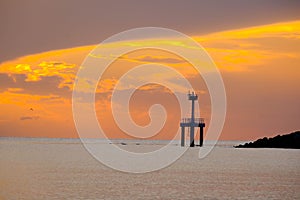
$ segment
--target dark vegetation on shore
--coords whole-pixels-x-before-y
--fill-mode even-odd
[[[296,149],[300,149],[300,131],[297,131],[292,133],[284,135],[278,135],[272,138],[269,138],[265,137],[261,139],[259,139],[253,142],[242,144],[233,147],[237,148],[283,148]]]

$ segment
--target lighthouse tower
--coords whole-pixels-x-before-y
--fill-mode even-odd
[[[181,131],[181,146],[185,146],[185,128],[189,128],[190,132],[190,147],[194,147],[195,145],[194,139],[195,137],[195,128],[199,127],[200,129],[199,144],[200,148],[203,144],[203,130],[205,126],[204,119],[202,118],[195,118],[195,110],[194,112],[195,106],[195,101],[198,100],[198,96],[194,92],[190,93],[189,91],[188,96],[188,101],[189,99],[192,103],[191,110],[191,117],[189,118],[183,118],[180,123]]]

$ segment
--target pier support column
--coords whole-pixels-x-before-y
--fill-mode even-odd
[[[194,141],[194,128],[192,125],[190,128],[190,147],[194,147],[195,146]]]
[[[181,129],[181,146],[183,146],[184,148],[185,144],[185,127],[182,126]]]
[[[203,128],[204,127],[200,126],[200,133],[199,142],[199,146],[202,147],[203,145]]]

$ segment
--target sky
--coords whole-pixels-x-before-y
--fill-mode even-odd
[[[0,136],[12,137],[78,137],[74,124],[72,113],[72,91],[76,74],[84,59],[97,44],[111,35],[131,28],[153,26],[175,29],[188,35],[204,47],[219,68],[224,81],[227,97],[227,112],[225,124],[220,139],[227,140],[251,140],[261,137],[287,133],[299,129],[300,111],[299,97],[300,55],[300,3],[296,1],[230,1],[156,1],[152,2],[142,1],[80,1],[1,1],[0,5],[1,43],[0,52]],[[98,120],[111,138],[129,138],[116,125],[111,115],[110,95],[123,71],[142,64],[160,63],[175,68],[192,83],[199,97],[201,116],[205,118],[209,126],[211,113],[210,97],[203,79],[197,75],[191,66],[182,58],[167,52],[156,50],[146,50],[126,54],[114,62],[98,85],[96,96],[96,107]],[[178,103],[167,89],[157,85],[147,85],[138,89],[130,103],[131,116],[136,123],[142,126],[149,124],[148,108],[159,101],[165,107],[168,117],[164,128],[151,139],[169,139],[178,128],[180,116],[178,109]],[[176,79],[167,74],[162,74],[161,79],[167,84],[176,84]],[[145,75],[145,79],[152,78]]]

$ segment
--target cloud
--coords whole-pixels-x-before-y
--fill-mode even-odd
[[[32,94],[33,95],[55,95],[65,97],[70,97],[71,95],[71,91],[68,87],[64,86],[65,87],[60,87],[60,83],[63,81],[62,77],[58,76],[43,76],[40,80],[36,81],[29,81],[31,82],[26,81],[26,77],[27,78],[25,74],[14,74],[12,75],[8,74],[0,73],[0,92],[8,91],[12,93]]]
[[[21,117],[20,118],[21,121],[28,120],[37,120],[41,118],[38,116],[23,116]]]
[[[231,71],[245,71],[254,70],[263,65],[269,66],[280,59],[284,59],[294,63],[299,56],[300,30],[300,21],[293,21],[291,22],[281,23],[215,33],[194,38],[206,48],[220,69]],[[0,65],[0,92],[7,92],[15,94],[22,94],[52,96],[51,98],[42,100],[54,101],[56,102],[61,101],[58,97],[70,98],[77,69],[85,55],[94,47],[92,46],[81,47],[59,50],[21,57],[15,60],[6,62]],[[173,57],[170,55],[157,53],[153,55],[146,52],[146,54],[125,55],[118,59],[128,62],[161,63],[174,64],[181,73],[187,73],[190,68],[187,67],[184,60],[179,57]],[[102,93],[101,96],[111,93],[117,81],[114,77],[109,77],[100,81],[97,89],[97,93]],[[162,75],[163,83],[180,85],[180,81],[168,75]],[[149,86],[139,89],[143,90],[156,89]],[[111,73],[118,77],[119,68]],[[126,63],[122,62],[123,70],[126,68]],[[190,71],[189,78],[193,75],[194,71]],[[150,78],[145,72],[145,79]],[[136,77],[133,77],[133,82],[136,82]]]
[[[96,43],[103,40],[109,36],[117,33],[121,30],[125,30],[131,27],[140,27],[150,25],[154,25],[160,27],[166,27],[181,31],[187,34],[194,33],[206,33],[240,27],[246,27],[255,24],[261,24],[268,23],[280,20],[288,20],[299,17],[299,1],[293,0],[282,1],[282,0],[263,1],[259,0],[245,1],[234,0],[218,1],[218,6],[216,6],[216,1],[191,1],[187,3],[181,0],[173,0],[171,5],[169,1],[146,1],[134,0],[118,2],[116,7],[116,1],[90,1],[88,2],[76,0],[66,0],[64,1],[21,1],[17,3],[13,1],[1,1],[0,11],[1,15],[0,21],[1,27],[1,33],[0,42],[2,49],[6,49],[0,53],[0,61],[17,57],[23,55],[46,51],[49,50]],[[55,10],[56,15],[45,15],[44,11],[50,9]],[[78,12],[84,13],[78,16]],[[10,23],[7,23],[7,19],[10,19]],[[117,12],[118,17],[114,17]]]
[[[157,63],[165,63],[172,64],[185,63],[186,61],[182,59],[171,58],[165,57],[160,57],[146,56],[142,56],[144,57],[136,58],[131,59],[133,60],[142,62]]]
[[[299,46],[300,38],[296,37],[299,33],[297,27],[300,22],[288,22],[280,25],[280,27],[287,27],[290,31],[283,33],[284,29],[271,27],[276,25],[270,25],[240,30],[235,30],[203,36],[196,38],[208,51],[220,69],[225,83],[228,100],[227,125],[225,125],[224,134],[226,139],[250,139],[252,133],[266,133],[279,128],[284,129],[298,127],[299,112],[295,112],[299,106],[297,88],[299,81]],[[65,121],[72,119],[72,105],[70,100],[62,97],[71,98],[71,88],[67,86],[73,84],[77,69],[81,60],[86,54],[88,47],[58,50],[20,58],[0,66],[0,91],[6,91],[0,94],[2,118],[7,118],[7,112],[10,116],[8,123],[2,120],[1,124],[13,123],[15,119],[23,121],[42,119],[57,123],[57,127],[69,129],[57,137],[62,137],[65,133],[77,132],[66,126]],[[168,62],[188,79],[199,95],[199,102],[201,109],[201,114],[206,118],[210,118],[210,97],[209,93],[204,94],[207,88],[200,76],[193,76],[195,71],[188,71],[189,67],[172,56],[160,52],[153,54],[148,52],[144,53],[129,54],[115,62],[115,67],[108,68],[107,73],[99,83],[96,95],[96,108],[99,114],[98,118],[104,122],[110,132],[114,133],[114,137],[120,136],[110,129],[113,122],[105,122],[111,104],[110,99],[113,88],[124,72],[143,62]],[[138,113],[136,116],[138,124],[143,117],[138,114],[145,111],[145,103],[149,104],[170,93],[162,87],[150,84],[139,88],[132,98],[134,106],[133,112]],[[141,78],[152,80],[161,80],[164,85],[182,85],[182,80],[168,74],[157,73],[153,74],[150,67],[149,74],[146,70]],[[128,89],[136,85],[138,76],[132,75],[126,83],[118,88],[122,92],[126,93]],[[27,130],[26,135],[30,135],[36,131],[38,136],[43,132],[34,127]],[[50,129],[55,126],[51,123],[41,125],[41,129]],[[30,106],[39,111],[39,116],[30,116],[36,113],[28,111]],[[88,95],[82,91],[81,100],[86,103]],[[89,80],[85,80],[87,87],[94,83]],[[252,126],[248,122],[252,120],[259,126]],[[75,63],[77,66],[68,67],[68,63]],[[282,118],[289,119],[287,123],[282,123]],[[19,128],[23,134],[22,126],[16,126],[12,128]],[[188,90],[179,88],[185,94]],[[271,126],[275,121],[278,127]],[[243,136],[238,135],[239,132],[244,132]],[[276,117],[276,113],[280,113],[280,117]],[[21,109],[18,113],[14,109]],[[23,113],[27,109],[28,115]]]
[[[60,103],[64,103],[64,101],[62,97],[61,96],[51,95],[49,96],[47,96],[41,97],[39,101],[42,102]]]
[[[300,30],[300,20],[288,22],[279,23],[234,30],[233,30],[216,33],[195,37],[194,38],[205,47],[216,63],[218,67],[223,70],[236,71],[250,71],[255,70],[263,65],[268,66],[273,66],[269,63],[275,63],[282,59],[290,60],[299,58]],[[292,61],[296,63],[296,60]]]

